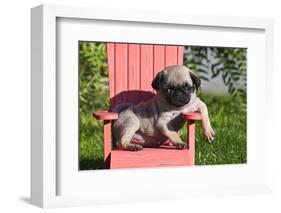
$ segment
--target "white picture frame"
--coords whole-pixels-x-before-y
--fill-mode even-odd
[[[145,11],[126,11],[107,9],[66,6],[42,5],[31,9],[31,20],[32,26],[31,37],[32,71],[31,138],[31,200],[33,204],[44,208],[49,207],[84,205],[107,203],[184,198],[198,196],[261,193],[270,191],[270,181],[271,174],[264,149],[268,149],[269,144],[267,137],[271,130],[264,125],[263,128],[255,126],[255,113],[260,113],[264,108],[273,103],[269,91],[274,87],[270,81],[273,75],[273,21],[269,19],[206,16],[200,15],[154,13]],[[178,27],[182,28],[189,27],[194,30],[194,37],[198,38],[194,44],[208,45],[207,39],[201,38],[195,31],[205,32],[204,30],[214,31],[211,37],[219,38],[221,32],[231,33],[241,31],[249,33],[257,32],[257,37],[252,34],[252,38],[240,37],[235,46],[247,46],[248,40],[253,40],[249,57],[251,69],[256,69],[259,75],[249,75],[249,110],[250,134],[253,127],[265,132],[262,138],[248,137],[249,143],[250,163],[242,165],[200,167],[126,170],[118,171],[79,172],[73,164],[75,159],[71,154],[74,149],[65,147],[59,150],[57,142],[59,133],[57,132],[58,106],[57,93],[61,83],[57,77],[58,63],[57,59],[59,46],[58,37],[61,30],[61,20],[68,20],[67,26],[63,28],[67,34],[73,30],[71,22],[76,20],[87,21],[86,30],[91,21],[98,20],[100,26],[110,24],[118,23],[117,28],[129,23],[139,24],[144,28],[151,23],[169,34],[169,27],[176,32]],[[140,177],[158,181],[148,187],[143,184],[134,188],[121,184],[123,187],[117,187],[113,180],[126,182],[129,176],[136,180]],[[109,41],[144,42],[150,41],[154,43],[158,41],[148,35],[138,39],[134,36],[126,37],[118,37],[113,33],[105,39]],[[259,106],[254,108],[255,99],[259,98],[252,89],[255,85],[261,83],[261,90],[261,98],[265,100]],[[167,174],[172,178],[178,177],[178,184],[165,180],[159,180]],[[80,34],[68,34],[69,39],[81,37],[88,39],[82,29]],[[211,44],[218,46],[222,45],[231,46],[231,35],[228,45],[227,40]],[[90,181],[97,177],[100,184],[91,186]],[[174,44],[174,40],[164,37],[162,42]],[[64,170],[65,160],[69,160],[69,171]],[[199,179],[205,175],[209,178],[203,183]],[[258,159],[255,153],[263,154],[263,159]],[[252,63],[254,58],[260,59],[256,64]],[[62,170],[67,178],[61,178]],[[270,123],[270,117],[268,117],[265,123]],[[254,140],[257,141],[255,146],[251,145]],[[85,184],[77,185],[80,181]],[[60,192],[63,184],[63,193]],[[105,28],[100,31],[107,32]],[[256,47],[258,42],[261,47]],[[61,157],[63,151],[65,157]],[[220,176],[224,179],[215,178]],[[241,41],[245,38],[245,42]]]

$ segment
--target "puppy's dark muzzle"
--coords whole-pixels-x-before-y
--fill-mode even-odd
[[[188,94],[185,92],[181,90],[176,90],[172,95],[171,93],[170,99],[171,103],[176,106],[179,107],[183,106],[189,103],[189,102],[191,98],[190,94]]]
[[[179,101],[185,104],[189,103],[190,99],[190,96],[186,97],[187,96],[183,97],[179,97]]]
[[[189,103],[190,99],[190,96],[186,95],[185,96],[181,95],[182,96],[176,96],[175,100],[176,98],[176,102],[178,102],[180,104],[185,104]]]

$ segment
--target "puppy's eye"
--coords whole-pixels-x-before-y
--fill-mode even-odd
[[[187,83],[184,84],[184,89],[187,90],[192,90],[194,88]]]
[[[170,93],[172,89],[170,86],[165,86],[167,87],[163,87],[164,92]]]
[[[171,91],[171,89],[172,88],[169,87],[165,88],[165,91],[168,93],[172,92]]]

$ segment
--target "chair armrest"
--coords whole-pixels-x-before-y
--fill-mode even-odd
[[[182,113],[182,118],[186,120],[195,120],[193,121],[198,120],[202,120],[202,116],[200,112],[190,112],[186,113]]]
[[[100,110],[95,112],[94,113],[93,111],[92,116],[95,118],[99,120],[117,120],[118,118],[118,113],[110,112],[104,110]]]

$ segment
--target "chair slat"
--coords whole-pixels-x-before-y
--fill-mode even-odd
[[[153,91],[151,85],[151,84],[153,77],[153,45],[141,45],[141,48],[140,53],[141,51],[140,60],[140,89],[143,91],[147,92],[151,92]],[[145,93],[141,93],[140,95],[140,99],[143,100],[145,100],[150,97]]]
[[[177,46],[165,46],[165,66],[177,65],[178,63],[178,50]]]
[[[123,91],[127,91],[127,79],[128,55],[128,45],[126,44],[121,44],[117,43],[119,44],[115,44],[115,97],[115,105],[116,105],[123,102],[127,102],[127,98],[126,93],[122,93],[121,95],[119,94]]]
[[[115,44],[113,43],[107,43],[107,49],[108,65],[109,85],[110,104],[110,106],[114,106],[115,105],[113,97],[115,96]]]
[[[157,73],[163,70],[165,66],[165,46],[163,45],[154,45],[154,78],[157,74]]]
[[[139,98],[138,97],[137,92],[140,88],[140,45],[136,44],[130,44],[128,48],[129,53],[128,58],[128,91],[131,91],[131,93],[128,93],[128,101],[133,103],[135,104],[139,102]]]
[[[183,60],[184,48],[183,46],[178,46],[177,49],[177,63],[178,65],[182,65],[183,64]]]

